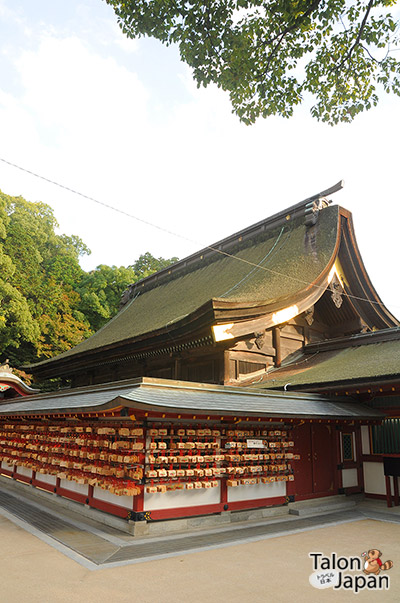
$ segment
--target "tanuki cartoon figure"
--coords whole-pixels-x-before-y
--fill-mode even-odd
[[[365,552],[360,556],[364,558],[364,568],[363,572],[368,575],[371,574],[379,575],[381,570],[390,570],[393,566],[393,562],[389,560],[384,563],[380,559],[382,552],[376,549],[371,549],[367,552]]]

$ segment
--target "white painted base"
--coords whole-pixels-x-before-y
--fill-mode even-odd
[[[144,511],[191,507],[216,504],[220,503],[220,483],[218,487],[206,489],[207,488],[188,490],[179,490],[160,493],[144,493]]]
[[[4,469],[9,471],[13,471],[14,467],[14,466],[9,464],[5,461],[2,461],[1,463],[1,467]]]
[[[93,497],[99,500],[113,504],[132,510],[133,508],[133,496],[118,496],[108,491],[101,488],[95,486],[94,488]]]
[[[29,468],[21,466],[18,466],[17,469],[17,476],[18,474],[20,475],[31,478],[32,476],[32,470]]]
[[[47,484],[54,485],[55,487],[57,478],[53,475],[44,474],[37,472],[36,475],[36,480]]]
[[[88,485],[86,484],[80,484],[76,482],[71,480],[61,479],[60,482],[60,487],[73,492],[85,495],[86,497],[88,494]]]
[[[286,482],[271,482],[273,483],[261,484],[263,483],[246,486],[228,487],[228,502],[248,501],[269,498],[282,497],[286,496]]]

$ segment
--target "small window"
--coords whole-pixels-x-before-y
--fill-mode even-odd
[[[343,461],[353,461],[354,459],[353,438],[353,434],[351,433],[342,433],[342,439],[343,457]]]

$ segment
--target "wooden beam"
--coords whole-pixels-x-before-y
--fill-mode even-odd
[[[273,330],[273,343],[275,350],[275,366],[280,368],[282,359],[281,350],[281,336],[279,327],[274,327]]]

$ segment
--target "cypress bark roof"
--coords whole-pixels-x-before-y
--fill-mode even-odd
[[[325,271],[334,254],[338,239],[339,217],[338,205],[321,210],[316,226],[312,229],[312,238],[304,220],[304,213],[293,217],[289,214],[278,222],[264,228],[259,223],[257,231],[248,238],[238,233],[230,238],[226,247],[227,254],[205,250],[160,272],[157,278],[151,277],[138,282],[131,288],[131,299],[113,319],[92,336],[72,349],[55,357],[32,366],[44,365],[51,362],[119,343],[163,329],[167,329],[202,308],[227,307],[233,303],[249,307],[260,305],[281,307],[290,299],[294,298]]]
[[[291,362],[288,357],[286,366],[270,371],[262,382],[255,386],[281,389],[286,386],[292,390],[303,389],[329,389],[330,384],[338,390],[340,386],[349,387],[372,382],[400,382],[400,328],[395,328],[336,340],[332,340],[306,346],[301,353],[293,356]]]
[[[118,314],[98,332],[74,348],[55,357],[26,367],[37,375],[54,377],[61,366],[65,375],[72,366],[81,366],[151,349],[156,350],[166,349],[173,342],[199,338],[212,344],[211,327],[216,324],[231,327],[231,337],[241,337],[271,327],[275,312],[293,305],[299,315],[321,298],[328,285],[337,257],[344,272],[344,287],[354,313],[362,316],[369,327],[381,329],[399,324],[381,302],[368,278],[357,247],[350,213],[342,208],[318,202],[310,219],[310,204],[307,200],[245,229],[131,286],[124,296],[126,303]]]
[[[113,411],[119,412],[122,407],[134,408],[147,411],[206,414],[217,415],[222,413],[226,416],[240,415],[250,417],[274,417],[278,419],[288,417],[311,418],[360,419],[382,419],[383,415],[380,411],[355,402],[342,399],[330,399],[326,397],[312,394],[252,391],[248,389],[198,384],[148,378],[140,378],[135,380],[81,388],[28,397],[20,401],[0,404],[0,416],[29,416],[66,413]]]

